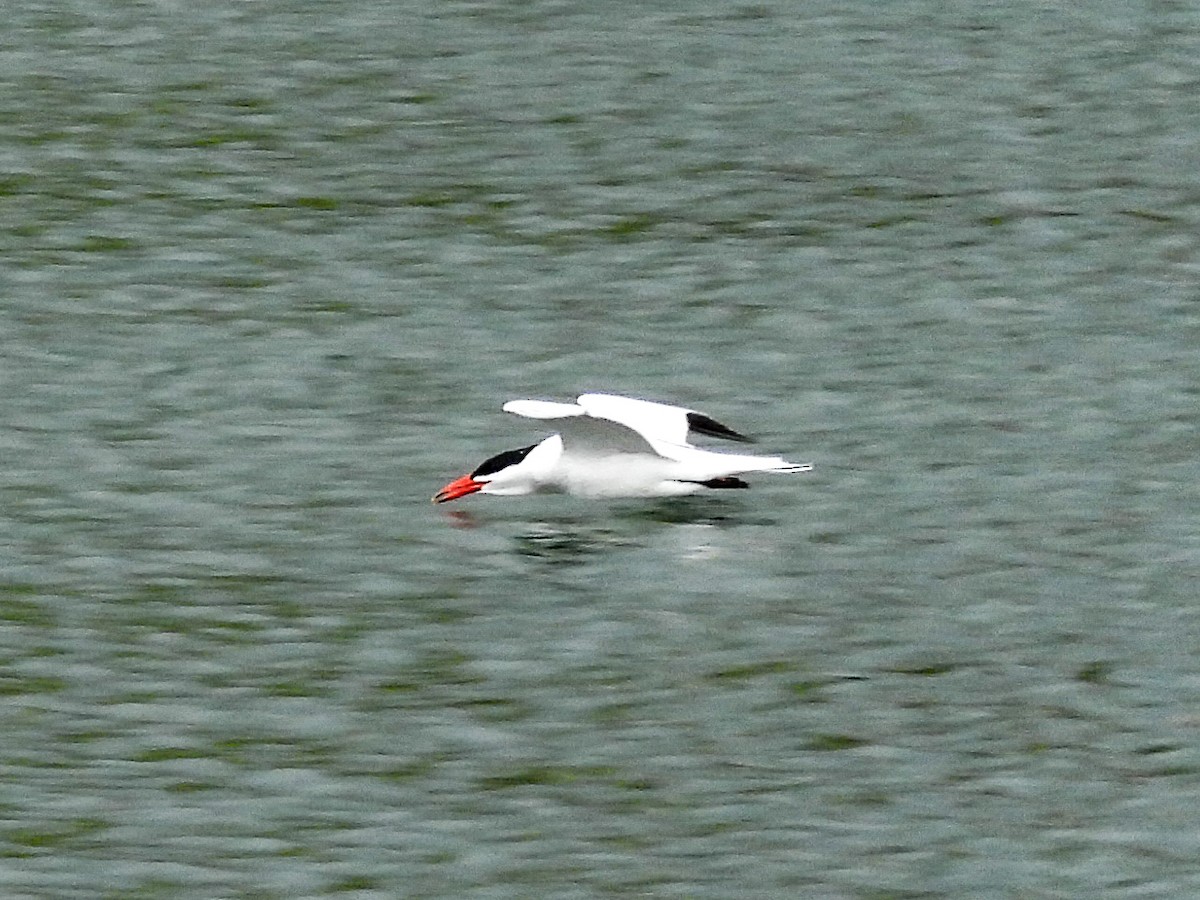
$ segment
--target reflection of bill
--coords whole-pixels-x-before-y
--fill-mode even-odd
[[[466,529],[473,529],[478,527],[478,521],[469,511],[461,509],[447,510],[445,514],[450,525],[455,528]]]

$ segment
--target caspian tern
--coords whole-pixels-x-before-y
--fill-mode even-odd
[[[539,400],[512,400],[503,405],[504,411],[535,419],[553,420],[556,432],[538,443],[498,454],[482,462],[474,471],[447,484],[432,499],[437,504],[472,494],[520,495],[538,492],[563,492],[590,498],[682,496],[709,489],[748,488],[747,483],[736,476],[752,472],[808,472],[812,465],[791,463],[780,457],[764,457],[711,451],[695,447],[687,440],[692,433],[748,443],[749,439],[696,410],[610,394],[590,393],[579,396],[574,404]]]

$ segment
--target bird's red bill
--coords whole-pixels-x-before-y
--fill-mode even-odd
[[[471,475],[465,475],[444,486],[432,499],[434,503],[440,503],[450,501],[476,492],[482,489],[484,482],[475,481]]]

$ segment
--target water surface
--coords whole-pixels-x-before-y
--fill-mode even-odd
[[[144,4],[94,0],[61,10],[35,4],[10,13],[0,37],[0,285],[0,686],[8,697],[0,746],[1,889],[9,897],[1010,897],[1186,897],[1200,889],[1197,459],[1200,23],[1186,6],[1104,3],[1060,12],[926,3],[693,4]],[[697,406],[776,452],[817,465],[811,475],[756,479],[753,490],[675,503],[588,504],[560,496],[428,504],[437,487],[500,450],[530,443],[536,425],[498,411],[510,396],[566,397],[603,389]]]

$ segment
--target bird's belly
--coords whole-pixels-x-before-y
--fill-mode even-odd
[[[617,454],[609,456],[571,459],[562,461],[560,476],[562,487],[573,495],[590,498],[659,496],[692,493],[701,486],[672,480],[679,467],[674,461],[642,454]]]

